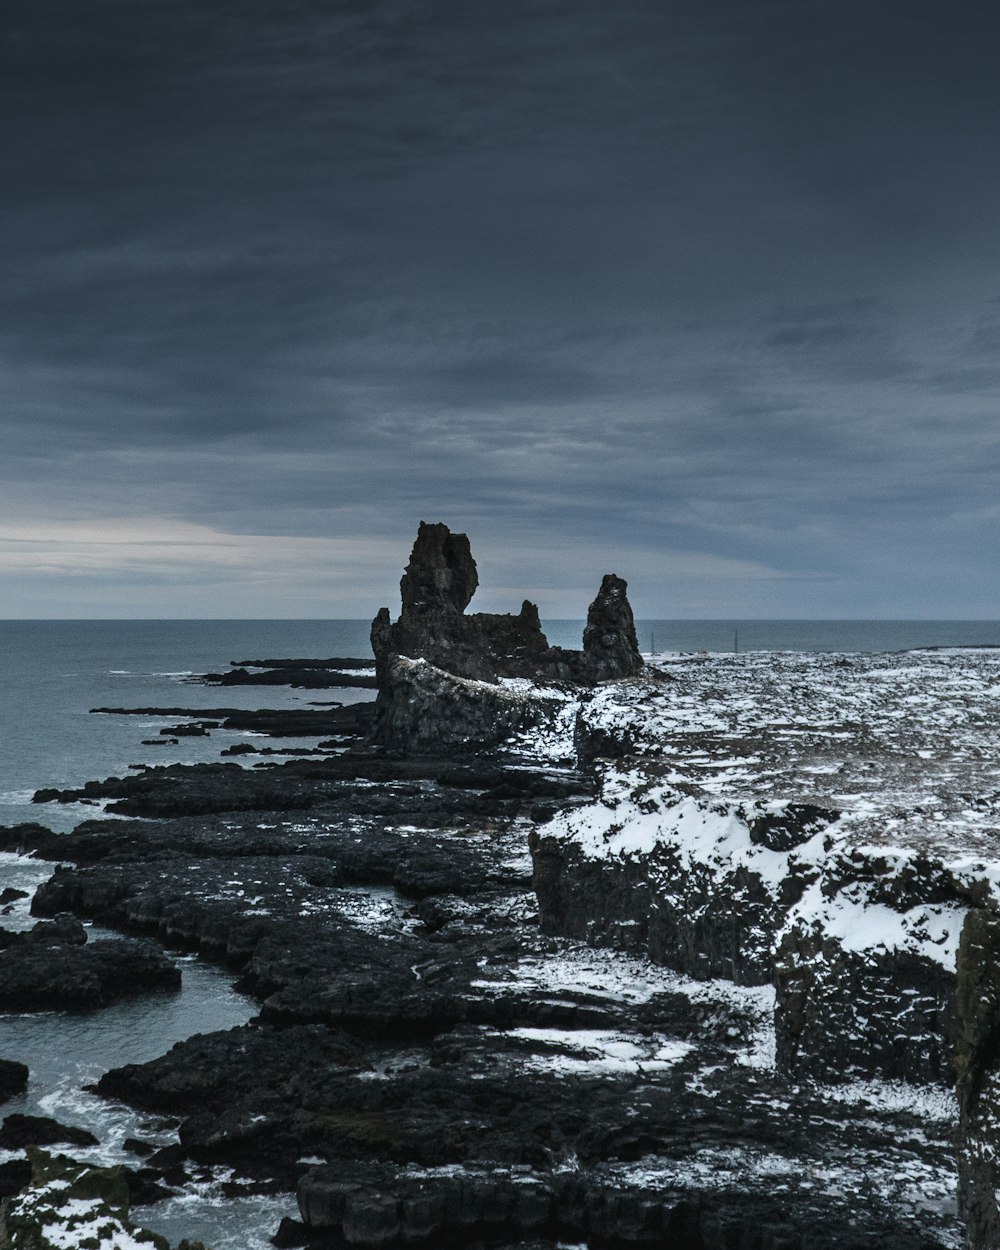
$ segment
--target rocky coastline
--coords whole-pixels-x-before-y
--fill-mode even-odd
[[[100,715],[162,714],[165,726],[246,731],[239,762],[154,767],[36,796],[38,803],[90,800],[107,808],[66,835],[32,824],[0,830],[0,850],[52,861],[54,873],[33,895],[34,929],[0,935],[0,1010],[45,1010],[72,984],[92,1010],[119,994],[171,993],[179,951],[223,966],[260,1009],[248,1025],[189,1038],[151,1062],[110,1069],[96,1085],[100,1096],[155,1113],[177,1129],[171,1144],[135,1143],[141,1166],[84,1183],[63,1128],[4,1123],[24,1157],[0,1166],[0,1247],[33,1247],[40,1193],[67,1176],[127,1222],[129,1207],[178,1190],[199,1166],[229,1168],[234,1192],[296,1192],[300,1216],[274,1229],[275,1245],[321,1247],[675,1247],[679,1250],[906,1250],[997,1245],[1000,1136],[1000,872],[995,744],[1000,720],[1000,660],[991,652],[856,657],[785,655],[689,657],[643,664],[622,579],[603,578],[578,652],[549,647],[531,603],[512,616],[465,614],[478,580],[466,537],[422,524],[401,587],[400,618],[383,609],[372,624],[375,702],[305,711],[99,708]],[[365,660],[242,660],[209,683],[332,687],[366,679]],[[0,1101],[23,1087],[21,1065],[0,1063]],[[120,940],[86,942],[80,919],[118,931]],[[291,736],[316,740],[288,757],[273,754]]]

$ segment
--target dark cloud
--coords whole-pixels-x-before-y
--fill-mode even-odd
[[[491,7],[381,0],[91,0],[9,0],[0,41],[2,149],[0,368],[7,510],[31,521],[155,516],[233,534],[384,541],[370,559],[390,589],[417,518],[440,517],[465,528],[508,585],[529,551],[541,586],[578,588],[605,554],[631,575],[647,611],[813,614],[994,614],[998,296],[999,100],[994,74],[1000,11],[978,0],[957,15],[931,0],[724,0],[598,4],[596,0],[517,0]],[[307,591],[283,602],[316,605],[321,569]]]

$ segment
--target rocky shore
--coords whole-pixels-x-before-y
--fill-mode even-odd
[[[103,985],[97,966],[114,968],[101,994],[169,992],[178,951],[221,964],[260,1007],[249,1025],[190,1038],[151,1062],[108,1070],[97,1086],[102,1096],[167,1117],[177,1138],[143,1149],[142,1183],[171,1193],[201,1166],[230,1168],[234,1192],[295,1191],[300,1215],[275,1229],[275,1245],[333,1247],[469,1246],[800,1250],[995,1246],[1000,1070],[1000,938],[996,752],[1000,658],[988,651],[850,657],[755,654],[642,664],[623,581],[606,576],[591,609],[582,652],[549,648],[531,604],[512,617],[465,615],[477,580],[467,538],[423,525],[403,582],[400,620],[383,610],[373,622],[377,701],[317,711],[309,729],[287,727],[296,713],[159,709],[179,723],[230,722],[255,731],[242,762],[156,768],[37,796],[43,802],[94,799],[113,812],[57,836],[37,824],[0,830],[0,848],[59,864],[31,900],[37,928],[0,939],[0,1009],[31,1008],[3,986],[60,984]],[[36,1157],[9,1180],[7,1213],[29,1210],[50,1166]],[[364,672],[339,661],[269,660],[235,665],[301,681],[305,672]],[[269,756],[263,743],[311,734],[310,755]],[[81,917],[126,935],[118,942],[79,942]],[[0,1065],[0,1098],[25,1078],[17,1065]],[[0,1246],[29,1246],[9,1219]]]

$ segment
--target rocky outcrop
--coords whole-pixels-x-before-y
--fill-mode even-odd
[[[12,1060],[0,1059],[0,1105],[24,1091],[28,1082],[29,1070],[25,1064]]]
[[[100,1007],[116,1000],[149,991],[176,990],[180,984],[180,972],[162,951],[148,942],[125,939],[109,939],[86,944],[86,935],[81,925],[70,917],[61,915],[57,920],[44,922],[26,934],[5,934],[6,946],[0,950],[0,1010],[35,1011]]]
[[[544,929],[639,953],[691,976],[728,979],[742,985],[775,985],[777,1059],[784,1071],[836,1080],[848,1073],[950,1083],[955,1037],[953,937],[965,911],[959,888],[954,886],[950,902],[927,903],[907,897],[906,882],[879,871],[878,864],[853,861],[849,880],[833,851],[836,812],[797,822],[795,805],[771,804],[763,811],[701,800],[634,775],[608,778],[598,802],[547,823],[533,833],[534,880]],[[869,945],[844,939],[866,910],[881,928]]]
[[[956,1064],[960,1120],[959,1152],[959,1202],[966,1224],[966,1246],[971,1250],[991,1250],[1000,1244],[1000,1037],[1000,917],[993,911],[978,907],[970,911],[962,934],[957,963],[958,1044]]]
[[[535,724],[555,703],[489,682],[458,677],[422,659],[414,660],[394,654],[384,663],[385,683],[380,694],[378,717],[378,734],[381,745],[400,752],[436,755],[450,751],[467,752],[495,745],[513,733]]]
[[[589,680],[596,682],[630,676],[639,672],[643,665],[639,651],[631,607],[627,598],[627,582],[613,574],[607,574],[603,579],[598,595],[590,606],[583,636],[583,671]]]
[[[968,1055],[986,1055],[993,1044],[969,1007],[955,1008],[961,977],[979,976],[979,988],[967,995],[985,1020],[994,1019],[987,956],[965,959],[969,971],[955,975],[959,934],[970,907],[1000,908],[995,882],[995,787],[983,725],[963,720],[966,702],[989,707],[996,663],[981,657],[870,657],[844,668],[834,656],[760,656],[696,660],[670,665],[668,685],[643,681],[601,689],[581,702],[573,739],[579,755],[603,777],[598,799],[537,828],[533,840],[534,872],[543,929],[642,954],[689,975],[774,987],[776,1060],[781,1070],[800,1079],[896,1078],[951,1085],[961,1030]],[[935,726],[956,724],[954,744],[943,753]],[[1000,1094],[997,1120],[984,1136],[1000,1140]],[[982,1066],[979,1058],[966,1060],[971,1074]]]
[[[402,611],[394,623],[387,607],[380,610],[372,623],[371,642],[375,657],[378,694],[373,740],[394,750],[419,752],[429,749],[451,749],[463,741],[476,746],[492,744],[527,722],[510,716],[512,701],[501,691],[486,689],[506,677],[590,684],[633,675],[643,668],[624,580],[607,574],[588,613],[582,652],[550,646],[541,628],[537,606],[525,600],[518,615],[464,613],[479,583],[467,535],[452,533],[446,525],[422,523],[400,586]],[[478,693],[485,707],[480,719],[490,719],[496,710],[498,722],[486,732],[462,732],[470,718],[469,691],[436,676],[438,707],[429,720],[444,731],[451,720],[459,728],[436,739],[424,715],[404,710],[413,688],[413,670],[397,665],[398,659],[423,660],[445,675],[482,683]],[[427,681],[422,681],[421,697],[430,693]],[[428,711],[427,698],[420,697],[422,712]]]
[[[168,1239],[133,1225],[129,1218],[130,1188],[128,1173],[124,1167],[98,1168],[75,1162],[63,1156],[53,1157],[34,1147],[29,1147],[30,1174],[27,1186],[0,1205],[0,1246],[5,1250],[44,1250],[49,1247],[128,1247],[132,1250],[170,1250]],[[202,1244],[184,1240],[177,1250],[206,1250]]]
[[[421,523],[409,561],[400,583],[402,610],[397,622],[391,623],[388,609],[382,609],[373,622],[372,640],[380,691],[391,678],[387,666],[393,655],[425,660],[455,676],[494,683],[499,676],[536,676],[549,649],[534,605],[525,602],[519,615],[464,614],[479,583],[467,535],[451,533],[446,525]]]

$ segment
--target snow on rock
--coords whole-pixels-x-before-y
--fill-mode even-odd
[[[123,1168],[100,1169],[74,1163],[70,1160],[53,1158],[40,1150],[29,1148],[32,1165],[32,1184],[7,1202],[4,1214],[6,1238],[3,1244],[13,1250],[77,1250],[83,1246],[91,1250],[169,1250],[166,1238],[133,1226],[128,1219],[128,1188]]]
[[[600,687],[577,702],[573,736],[578,755],[602,776],[599,796],[538,828],[533,839],[536,881],[544,930],[643,954],[691,976],[777,986],[776,1029],[778,1062],[790,1070],[841,1079],[880,1076],[950,1082],[956,1036],[954,960],[969,906],[1000,907],[1000,770],[994,746],[1000,737],[1000,653],[983,650],[871,655],[752,653],[649,668],[645,676]],[[541,752],[553,756],[566,743],[568,713],[566,708],[539,736]]]

